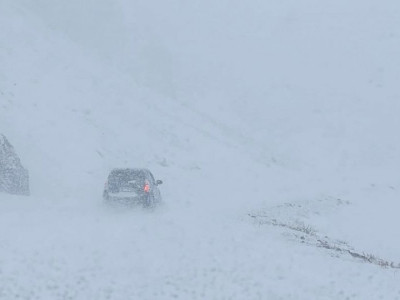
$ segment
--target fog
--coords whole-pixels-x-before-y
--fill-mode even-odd
[[[154,1],[100,0],[96,1],[2,0],[0,4],[0,133],[7,137],[30,175],[30,197],[0,193],[0,299],[396,299],[400,297],[397,275],[400,245],[397,239],[397,214],[400,185],[398,180],[400,139],[398,134],[400,105],[397,79],[400,74],[400,5],[395,1],[296,1]],[[107,208],[102,199],[104,185],[111,168],[149,168],[156,178],[164,180],[160,188],[164,203],[152,210],[135,207]]]

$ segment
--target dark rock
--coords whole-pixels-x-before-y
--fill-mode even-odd
[[[0,192],[18,195],[29,195],[29,174],[27,170],[23,167],[18,156],[15,151],[13,146],[9,142],[4,135],[0,134]]]

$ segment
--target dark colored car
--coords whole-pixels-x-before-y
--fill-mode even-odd
[[[147,169],[135,169],[128,168],[124,169],[113,169],[110,173],[106,182],[103,194],[103,199],[109,203],[137,204],[141,204],[145,207],[151,207],[161,202],[161,195],[158,186],[163,182],[160,180],[155,180],[151,172]]]

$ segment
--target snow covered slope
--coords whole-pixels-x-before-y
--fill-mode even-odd
[[[400,44],[399,20],[400,6],[394,1],[383,1],[377,7],[373,1],[322,3],[315,1],[253,1],[246,3],[238,1],[106,1],[4,0],[0,4],[0,128],[13,144],[30,173],[32,197],[22,198],[0,194],[0,299],[26,298],[31,299],[370,299],[400,299],[396,269],[384,269],[348,255],[302,243],[289,227],[261,225],[247,214],[265,216],[285,224],[298,224],[321,236],[344,241],[358,250],[396,263],[400,262],[396,215],[400,186],[397,174],[400,167],[398,134],[400,105],[396,79],[400,74],[400,61],[397,55]],[[109,170],[119,166],[149,167],[164,183],[161,189],[165,205],[154,212],[106,210],[100,203],[103,184]]]

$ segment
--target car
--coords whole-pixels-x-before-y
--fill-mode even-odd
[[[116,168],[111,171],[105,184],[103,195],[104,201],[111,204],[127,204],[129,205],[140,204],[144,207],[153,207],[161,202],[161,195],[158,186],[164,183],[160,180],[155,180],[153,175],[148,169],[138,168]]]

